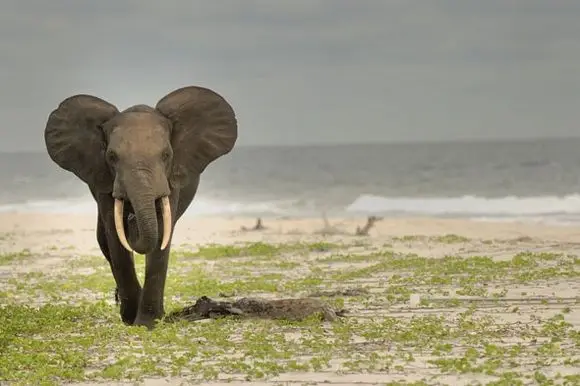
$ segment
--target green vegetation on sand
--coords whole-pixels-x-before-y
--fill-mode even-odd
[[[99,256],[68,256],[58,269],[11,274],[11,268],[36,257],[27,252],[0,256],[0,383],[31,385],[56,384],[85,381],[140,380],[147,377],[172,377],[201,382],[214,379],[274,380],[281,375],[299,380],[302,372],[321,372],[321,382],[330,374],[361,374],[361,381],[371,374],[381,374],[386,383],[423,385],[454,384],[458,380],[472,380],[474,384],[501,385],[580,385],[580,313],[578,300],[580,259],[573,255],[546,253],[518,253],[505,260],[484,256],[450,256],[435,258],[396,253],[391,249],[322,243],[273,245],[261,243],[234,246],[216,245],[172,253],[166,293],[166,310],[171,311],[194,303],[199,296],[284,298],[315,295],[335,307],[349,309],[348,317],[322,323],[318,317],[299,321],[227,318],[192,322],[161,323],[154,331],[122,325],[113,298],[114,283],[105,259]],[[428,240],[437,243],[461,243],[469,240],[449,235]],[[144,268],[143,256],[135,257],[140,274]]]

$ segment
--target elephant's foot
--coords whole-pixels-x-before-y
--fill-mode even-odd
[[[159,321],[163,318],[165,313],[163,306],[159,304],[153,305],[145,305],[141,304],[137,313],[134,323],[134,325],[141,326],[145,326],[149,329],[153,329],[156,324]]]
[[[120,315],[123,322],[127,325],[133,325],[138,313],[138,309],[139,295],[128,298],[124,298],[119,295],[118,290],[115,295],[116,303],[119,304],[120,302]]]
[[[145,326],[150,330],[154,328],[157,323],[163,318],[164,314],[161,310],[161,312],[138,312],[138,313],[134,321],[133,325],[138,326]]]
[[[127,325],[131,325],[135,322],[137,315],[137,303],[135,302],[132,303],[121,301],[120,313],[122,321]]]

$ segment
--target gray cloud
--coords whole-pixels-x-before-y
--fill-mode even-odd
[[[1,73],[0,110],[5,122],[0,129],[4,137],[0,150],[43,149],[42,133],[47,115],[63,98],[78,92],[91,92],[123,107],[138,103],[153,103],[171,89],[187,84],[205,85],[224,95],[236,109],[240,122],[240,145],[318,142],[378,141],[483,137],[518,137],[577,135],[580,100],[580,1],[532,0],[445,0],[426,2],[403,0],[322,0],[273,2],[264,0],[172,1],[130,0],[98,3],[85,0],[8,0],[3,2],[0,24]]]

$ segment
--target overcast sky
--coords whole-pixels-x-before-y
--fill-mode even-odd
[[[367,0],[212,0],[131,0],[101,1],[77,0],[3,0],[0,9],[0,111],[2,115],[0,150],[43,150],[43,131],[47,116],[61,100],[75,93],[92,93],[123,108],[140,103],[153,104],[171,89],[191,84],[212,88],[230,101],[239,116],[239,145],[287,144],[548,136],[577,136],[580,132],[580,1],[544,0]]]

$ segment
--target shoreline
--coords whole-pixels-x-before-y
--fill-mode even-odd
[[[419,219],[450,220],[493,223],[528,224],[567,228],[580,227],[580,214],[577,210],[580,197],[577,193],[560,196],[522,196],[488,197],[467,195],[452,197],[426,197],[422,198],[384,197],[362,194],[349,204],[344,203],[325,208],[326,204],[316,209],[299,206],[295,207],[281,201],[274,200],[242,202],[215,199],[205,196],[196,197],[181,220],[216,219],[255,219],[259,217],[267,221],[290,220],[321,220],[325,215],[330,219],[355,220],[372,216],[378,216],[391,220]],[[0,215],[96,215],[97,207],[92,196],[83,195],[78,197],[13,202],[0,205]],[[373,202],[370,198],[389,201],[390,203]],[[360,200],[366,202],[361,207]]]

